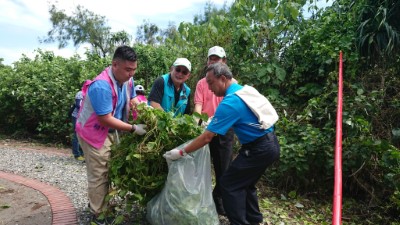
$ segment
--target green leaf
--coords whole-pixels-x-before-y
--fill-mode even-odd
[[[0,208],[4,209],[11,208],[11,206],[9,205],[0,205]]]
[[[295,205],[296,208],[304,208],[304,205],[300,204],[302,203],[297,202]]]

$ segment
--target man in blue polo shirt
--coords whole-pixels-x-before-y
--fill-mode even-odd
[[[87,172],[89,207],[92,214],[91,224],[111,224],[110,218],[104,218],[101,214],[108,209],[108,202],[106,198],[110,187],[108,176],[109,168],[109,163],[111,156],[111,145],[119,142],[119,132],[125,131],[133,133],[137,135],[144,135],[146,132],[146,125],[142,124],[130,124],[128,119],[130,108],[129,101],[137,102],[136,95],[133,91],[134,83],[133,78],[137,69],[137,55],[133,48],[128,46],[118,46],[114,53],[111,66],[106,68],[91,82],[85,83],[84,90],[87,90],[86,94],[82,101],[81,107],[76,124],[76,131],[79,142],[84,152]]]
[[[165,153],[164,157],[168,159],[175,160],[179,159],[189,153],[197,150],[210,142],[215,135],[225,135],[228,130],[232,127],[242,145],[237,156],[226,171],[221,178],[221,183],[223,204],[228,218],[232,225],[238,225],[257,224],[262,223],[263,219],[262,214],[259,210],[257,194],[255,185],[260,178],[264,173],[267,167],[279,158],[280,152],[279,144],[274,132],[274,124],[278,118],[275,110],[266,98],[259,93],[256,89],[248,86],[242,86],[236,83],[232,80],[233,76],[228,66],[222,63],[216,63],[209,66],[206,71],[206,78],[209,88],[217,96],[223,96],[223,99],[217,108],[215,114],[206,131],[182,149],[174,149]]]

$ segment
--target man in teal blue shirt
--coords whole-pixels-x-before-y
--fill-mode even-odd
[[[176,115],[183,114],[190,114],[190,88],[184,82],[190,77],[191,69],[191,64],[189,60],[185,58],[179,58],[173,63],[173,67],[170,69],[170,73],[164,75],[160,77],[155,80],[148,98],[148,104],[154,108],[161,109],[167,112],[172,112]]]

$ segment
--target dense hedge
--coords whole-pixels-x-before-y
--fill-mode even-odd
[[[0,107],[0,122],[4,132],[10,133],[25,131],[35,135],[40,138],[68,144],[72,128],[70,120],[67,114],[68,110],[73,103],[75,94],[80,88],[82,81],[91,78],[100,71],[104,64],[104,60],[100,59],[93,61],[92,59],[82,60],[77,56],[67,59],[56,56],[51,52],[43,52],[38,50],[36,57],[32,59],[25,57],[14,63],[14,69],[6,67],[2,69],[0,75],[1,79],[0,86],[0,100],[2,103]]]

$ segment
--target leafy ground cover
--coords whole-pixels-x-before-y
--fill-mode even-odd
[[[281,225],[290,224],[299,224],[303,225],[310,224],[321,224],[323,225],[332,224],[332,217],[333,213],[332,209],[333,203],[333,196],[322,196],[317,193],[312,193],[300,196],[294,191],[287,193],[285,193],[275,188],[268,186],[265,177],[258,182],[258,190],[260,206],[262,212],[264,216],[264,221],[268,224],[277,224]],[[342,224],[356,225],[361,224],[381,224],[396,225],[400,224],[400,216],[392,213],[384,208],[380,208],[371,206],[366,202],[354,199],[350,197],[344,197],[342,201]]]

